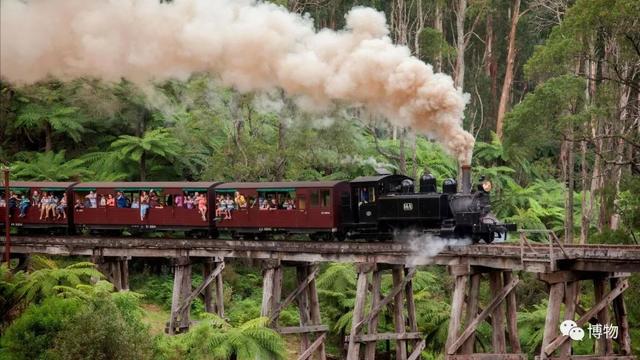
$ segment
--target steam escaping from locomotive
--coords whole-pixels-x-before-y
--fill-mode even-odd
[[[31,83],[50,75],[64,79],[87,76],[116,81],[124,77],[140,83],[171,78],[185,79],[194,72],[215,73],[223,83],[244,92],[282,89],[307,111],[327,111],[340,102],[363,107],[387,118],[393,125],[414,130],[438,141],[463,164],[470,164],[474,138],[462,128],[463,111],[468,99],[447,75],[433,72],[432,67],[413,57],[407,47],[392,44],[384,14],[370,8],[355,7],[346,16],[346,25],[343,31],[321,30],[316,32],[309,17],[290,13],[275,4],[243,0],[181,0],[162,4],[157,0],[29,0],[3,0],[0,4],[0,75],[16,83]]]
[[[455,237],[445,238],[432,234],[425,234],[414,231],[406,231],[395,235],[394,241],[397,242],[407,244],[411,251],[413,256],[409,258],[406,265],[411,267],[412,266],[430,264],[435,257],[441,252],[450,247],[466,246],[472,244],[472,239],[465,237]]]

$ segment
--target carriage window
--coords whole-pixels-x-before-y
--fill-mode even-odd
[[[361,204],[369,203],[373,203],[376,201],[375,188],[375,187],[370,186],[372,187],[363,187],[358,189],[358,203]]]
[[[264,189],[266,190],[257,189],[258,192],[260,207],[261,210],[275,210],[279,209],[284,210],[293,210],[295,207],[296,193],[294,189]]]
[[[324,207],[329,207],[331,202],[330,190],[321,190],[320,194],[321,202],[321,206]]]
[[[319,198],[319,193],[316,191],[312,191],[311,194],[311,200],[310,198],[311,207],[315,207],[319,206],[320,201]]]

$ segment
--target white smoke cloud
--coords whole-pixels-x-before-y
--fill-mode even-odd
[[[404,231],[395,234],[394,239],[397,242],[407,244],[414,255],[409,258],[406,265],[410,267],[418,265],[431,264],[434,257],[435,257],[441,252],[450,247],[465,246],[473,244],[471,238],[446,238],[431,234],[426,234],[415,231]]]
[[[301,106],[310,111],[330,110],[339,102],[363,107],[384,116],[394,125],[413,129],[442,143],[445,149],[467,165],[470,161],[475,138],[461,127],[464,108],[468,100],[447,75],[433,72],[432,67],[411,56],[409,48],[392,44],[384,14],[369,8],[355,7],[346,16],[346,28],[342,31],[323,30],[316,32],[309,18],[289,13],[283,8],[273,4],[244,0],[178,0],[168,4],[160,4],[158,0],[1,0],[0,5],[0,75],[14,82],[27,83],[37,81],[49,75],[65,79],[88,75],[114,81],[124,77],[139,83],[172,78],[184,79],[194,72],[208,72],[216,74],[224,83],[241,91],[270,91],[281,88]]]

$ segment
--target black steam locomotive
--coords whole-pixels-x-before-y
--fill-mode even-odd
[[[374,238],[379,239],[392,238],[410,230],[414,234],[431,234],[445,238],[471,238],[474,244],[482,240],[486,243],[490,243],[497,239],[506,240],[507,232],[516,230],[515,224],[500,223],[491,212],[490,201],[491,182],[481,179],[476,189],[471,191],[470,168],[463,168],[462,191],[458,191],[457,181],[453,179],[444,180],[441,193],[437,191],[435,178],[430,174],[423,175],[420,180],[420,191],[415,193],[413,179],[402,175],[384,175],[358,178],[352,181],[350,199],[344,198],[342,212],[344,230],[348,238]]]

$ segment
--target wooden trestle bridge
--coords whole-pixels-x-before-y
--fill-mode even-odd
[[[521,348],[517,333],[517,306],[515,288],[519,282],[516,271],[535,272],[539,280],[548,284],[549,300],[541,351],[536,358],[541,359],[625,360],[636,359],[631,353],[629,326],[623,295],[629,286],[627,278],[632,272],[640,272],[640,246],[594,245],[561,245],[553,235],[546,245],[530,243],[522,232],[519,243],[459,246],[445,246],[432,257],[422,255],[421,249],[409,244],[377,242],[373,243],[343,242],[251,241],[131,238],[21,236],[12,238],[11,254],[35,254],[89,256],[115,285],[118,290],[128,290],[128,260],[134,257],[155,257],[172,258],[175,267],[171,316],[166,330],[172,334],[187,330],[190,323],[190,305],[196,297],[203,295],[206,310],[224,316],[222,273],[225,258],[241,258],[260,259],[263,264],[263,295],[261,313],[270,319],[271,326],[282,334],[299,334],[301,338],[301,360],[311,358],[326,359],[324,343],[328,327],[322,324],[315,281],[319,262],[349,262],[358,265],[357,293],[350,335],[347,339],[347,360],[374,359],[376,342],[387,340],[396,341],[396,360],[417,360],[426,342],[418,330],[412,282],[417,266],[434,264],[448,266],[454,285],[445,358],[453,360],[479,359],[506,360],[527,359]],[[561,320],[577,318],[577,326],[584,327],[587,323],[616,324],[620,332],[615,340],[602,337],[597,340],[595,355],[572,356],[571,339],[558,331]],[[479,353],[475,341],[477,327],[486,320],[493,327],[491,353]],[[279,314],[287,305],[296,303],[300,313],[300,327],[281,327],[278,323]],[[594,307],[584,309],[577,301],[580,281],[592,281],[594,285]],[[385,306],[393,313],[395,333],[378,333],[378,315]],[[289,294],[282,294],[283,267],[296,267],[298,286]],[[204,280],[196,289],[192,288],[192,264],[196,262],[204,262]],[[479,302],[480,282],[488,278],[492,299],[482,306]],[[394,286],[388,294],[381,293],[381,277],[386,270],[391,272]],[[566,304],[561,314],[561,303]]]

